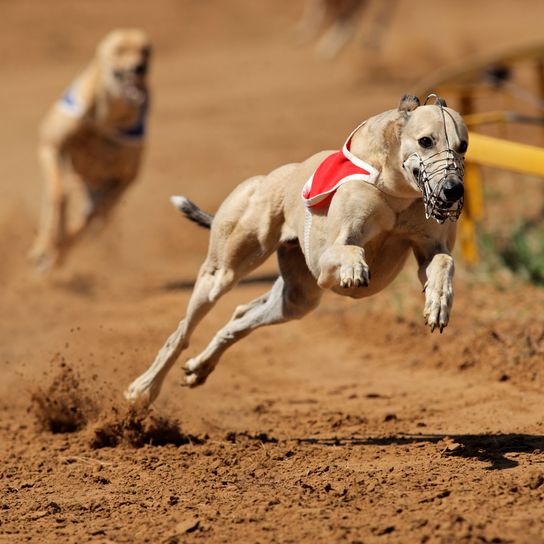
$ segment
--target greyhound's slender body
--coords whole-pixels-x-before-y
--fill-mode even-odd
[[[159,352],[149,369],[131,384],[126,394],[128,400],[153,402],[167,373],[189,341],[194,329],[219,298],[276,251],[281,274],[270,291],[236,310],[231,321],[216,334],[206,349],[185,363],[185,384],[192,386],[203,384],[227,348],[257,328],[300,318],[317,306],[324,289],[353,298],[363,298],[378,293],[392,281],[402,268],[408,255],[413,252],[419,264],[419,275],[425,290],[425,318],[432,330],[447,326],[453,297],[452,283],[454,268],[451,252],[455,241],[455,223],[446,219],[454,208],[460,211],[463,192],[462,159],[468,143],[468,133],[460,115],[440,104],[421,107],[416,97],[404,97],[398,110],[391,110],[370,119],[358,128],[350,138],[353,161],[364,160],[375,174],[371,182],[350,180],[339,186],[327,206],[309,208],[301,195],[313,173],[332,152],[323,151],[301,163],[284,165],[265,176],[253,177],[239,185],[223,202],[213,219],[186,200],[178,198],[177,203],[202,225],[211,224],[209,251],[200,271],[184,318]],[[453,157],[436,177],[433,158],[446,152]]]
[[[41,225],[30,256],[37,269],[44,271],[59,265],[68,251],[82,236],[96,219],[105,219],[119,200],[120,196],[135,179],[138,173],[144,148],[145,122],[148,106],[148,93],[146,77],[151,46],[146,35],[140,30],[114,30],[99,45],[95,56],[87,67],[74,81],[47,114],[40,131],[39,146],[39,157],[45,182],[45,197]],[[69,229],[66,215],[68,197],[65,178],[70,169],[75,173],[84,190],[86,205],[77,225]]]

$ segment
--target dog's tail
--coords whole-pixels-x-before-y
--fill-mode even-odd
[[[214,216],[202,210],[195,204],[184,196],[179,196],[175,195],[170,198],[171,203],[187,217],[190,220],[205,228],[210,229]]]

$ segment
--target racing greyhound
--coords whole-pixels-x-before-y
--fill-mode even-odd
[[[122,194],[137,176],[143,151],[148,99],[147,75],[151,48],[149,39],[143,31],[136,29],[119,29],[109,33],[98,46],[95,57],[48,112],[40,130],[39,145],[39,158],[46,185],[45,197],[40,228],[29,258],[38,270],[44,271],[60,265],[66,253],[97,219],[105,219]],[[65,179],[70,167],[81,183],[86,199],[85,209],[74,228],[69,229],[67,223],[67,193]]]
[[[125,395],[128,400],[150,403],[157,397],[165,376],[189,341],[195,328],[220,297],[273,253],[277,253],[280,275],[269,292],[236,309],[232,318],[214,337],[204,351],[185,363],[185,384],[192,387],[204,383],[227,348],[257,328],[300,318],[317,307],[324,289],[353,298],[369,297],[383,290],[400,272],[410,252],[415,253],[425,294],[424,317],[431,330],[447,327],[453,299],[454,262],[451,253],[455,240],[457,219],[462,209],[464,190],[464,157],[468,144],[468,131],[460,115],[434,94],[435,103],[421,105],[416,97],[404,96],[398,108],[374,116],[355,129],[339,152],[323,151],[302,162],[282,166],[267,175],[253,177],[240,184],[224,201],[213,218],[183,197],[173,197],[173,202],[190,218],[211,229],[208,255],[199,272],[185,317],[161,349],[150,367],[130,385]]]

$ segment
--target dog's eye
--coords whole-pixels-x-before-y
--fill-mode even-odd
[[[468,143],[465,141],[461,141],[458,147],[458,153],[464,153],[466,152],[468,147]]]
[[[429,137],[423,137],[419,139],[418,142],[420,146],[426,149],[433,147],[433,140]]]

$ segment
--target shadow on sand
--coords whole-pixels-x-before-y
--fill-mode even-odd
[[[238,285],[267,284],[274,283],[278,276],[278,274],[265,274],[261,275],[257,275],[242,279]],[[165,283],[161,286],[161,290],[167,291],[184,290],[189,290],[193,288],[195,284],[194,280],[189,281],[174,281]]]
[[[227,435],[227,441],[235,443],[240,438],[275,444],[290,443],[305,444],[317,446],[405,446],[424,443],[435,444],[444,441],[444,446],[440,454],[445,457],[462,457],[490,463],[485,470],[502,470],[508,468],[513,468],[519,465],[518,461],[505,457],[510,453],[530,453],[537,454],[544,453],[544,436],[524,434],[463,434],[459,435],[443,434],[406,434],[400,433],[389,436],[377,437],[352,436],[338,437],[277,438],[264,433],[232,432]]]
[[[381,437],[367,437],[359,436],[337,437],[277,438],[266,433],[232,432],[227,434],[226,439],[234,444],[239,439],[254,440],[264,443],[282,444],[295,443],[302,445],[325,446],[374,446],[409,445],[423,443],[438,444],[444,440],[444,446],[440,454],[445,457],[456,457],[471,458],[490,463],[486,470],[501,470],[515,467],[520,464],[515,460],[507,458],[506,454],[519,453],[528,453],[537,454],[544,453],[544,436],[521,434],[488,434],[458,435],[436,434],[407,434],[399,433],[394,435]]]
[[[443,455],[467,458],[472,458],[491,463],[487,470],[499,470],[516,467],[520,463],[505,456],[510,453],[539,453],[544,452],[544,436],[520,434],[485,434],[463,435],[418,434],[414,435],[408,434],[397,434],[392,436],[380,437],[358,437],[304,438],[293,439],[300,444],[308,444],[330,446],[372,446],[407,445],[421,443],[438,443],[446,439],[452,444],[444,448]]]

